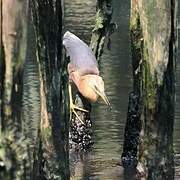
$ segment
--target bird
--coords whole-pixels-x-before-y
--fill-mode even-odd
[[[96,102],[100,96],[106,104],[111,108],[110,102],[109,101],[105,93],[104,86],[104,82],[102,78],[99,74],[99,71],[97,61],[90,47],[84,42],[74,34],[68,31],[67,30],[63,36],[63,45],[65,48],[67,54],[70,58],[70,61],[67,67],[67,69],[69,76],[69,81],[70,83],[68,84],[70,103],[70,109],[71,113],[74,113],[79,120],[83,123],[76,111],[77,110],[83,111],[84,112],[88,112],[88,111],[73,104],[72,93],[71,82],[73,82],[76,86],[78,90],[82,95],[83,96],[91,102]]]

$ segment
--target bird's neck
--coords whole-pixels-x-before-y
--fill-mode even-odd
[[[72,72],[71,75],[71,77],[70,77],[76,85],[78,88],[80,81],[81,77],[78,72]]]
[[[96,76],[94,75],[85,75],[83,76],[81,75],[77,72],[72,72],[71,74],[71,78],[77,87],[79,91],[84,97],[88,99],[92,102],[93,102],[97,101],[98,97],[98,96],[95,92],[91,86],[91,82],[90,81]]]

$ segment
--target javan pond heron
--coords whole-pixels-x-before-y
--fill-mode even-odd
[[[72,33],[68,31],[64,34],[63,39],[63,44],[66,50],[68,56],[70,56],[70,63],[68,64],[69,84],[70,109],[72,115],[73,112],[82,123],[83,123],[79,116],[77,114],[76,110],[79,110],[84,112],[88,112],[88,111],[73,104],[71,82],[74,82],[79,92],[86,98],[92,102],[96,102],[99,96],[100,97],[101,97],[106,104],[110,107],[110,104],[106,95],[104,91],[104,82],[101,76],[99,76],[99,71],[97,62],[95,57],[92,51],[89,46]]]

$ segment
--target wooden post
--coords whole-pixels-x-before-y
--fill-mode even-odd
[[[28,5],[28,1],[12,0],[5,1],[0,1],[0,39],[0,104],[0,120],[1,125],[0,148],[2,153],[0,159],[2,161],[1,165],[5,168],[1,174],[0,178],[5,179],[18,179],[26,176],[27,174],[22,169],[26,167],[25,162],[28,156],[27,153],[27,146],[24,135],[21,133],[22,123],[21,114],[22,98],[23,76],[23,67],[26,56],[27,44],[27,33]]]
[[[69,116],[67,93],[67,80],[66,69],[67,65],[64,61],[62,57],[62,12],[61,1],[55,0],[56,1],[51,0],[47,2],[38,0],[31,0],[32,5],[32,9],[33,19],[35,29],[37,45],[37,55],[39,67],[40,77],[41,110],[40,135],[41,140],[39,144],[40,148],[41,156],[38,157],[37,163],[41,164],[37,167],[41,170],[40,175],[48,179],[69,179],[68,149],[68,120]],[[36,178],[36,175],[33,177]]]
[[[141,0],[143,1],[131,0],[131,16],[130,29],[131,35],[132,57],[134,85],[134,92],[140,97],[140,109],[141,113],[140,118],[142,127],[140,136],[139,157],[139,162],[137,169],[149,179],[173,179],[174,173],[173,144],[174,105],[175,95],[175,67],[176,45],[177,38],[176,33],[176,25],[177,1],[173,0],[155,0],[149,1]]]
[[[112,0],[97,0],[97,11],[96,15],[95,24],[92,35],[91,40],[91,41],[90,45],[96,57],[97,61],[99,61],[100,57],[102,54],[105,41],[105,40],[107,36],[110,44],[110,36],[113,31],[113,29],[115,25],[114,23],[111,23],[112,12]]]
[[[3,119],[2,121],[3,125],[2,128],[5,129],[9,127],[14,128],[16,123],[20,123],[21,111],[22,87],[23,64],[26,54],[27,26],[28,2],[13,1],[9,0],[2,3],[2,41],[4,52],[4,60],[5,64],[3,88],[3,111],[2,115]]]

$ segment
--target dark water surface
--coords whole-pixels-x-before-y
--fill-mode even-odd
[[[132,80],[131,65],[129,41],[129,18],[130,2],[125,0],[114,1],[113,9],[114,7],[113,20],[118,24],[118,29],[111,37],[112,44],[111,51],[108,51],[106,46],[100,63],[100,72],[105,82],[105,88],[113,109],[110,111],[105,105],[100,102],[93,105],[93,110],[92,114],[94,137],[93,135],[94,147],[90,153],[83,155],[75,154],[71,157],[74,161],[74,166],[71,179],[78,180],[120,180],[129,179],[124,177],[122,167],[115,165],[119,162],[122,151],[123,140],[127,109],[128,97],[129,92],[132,90]],[[92,29],[94,24],[96,5],[96,0],[87,1],[77,0],[65,0],[65,28],[74,33],[84,40],[89,43]],[[24,116],[28,123],[30,118],[32,120],[28,127],[36,129],[38,120],[40,118],[39,109],[39,85],[37,65],[34,58],[31,54],[27,59],[25,67],[24,88]],[[175,126],[174,133],[174,145],[176,164],[176,179],[180,179],[180,79],[180,63],[178,57],[177,64],[177,77],[176,100]],[[36,136],[36,134],[31,134],[28,136]],[[179,58],[180,56],[180,48],[179,51]],[[179,43],[180,41],[180,35],[179,37]]]
[[[105,82],[106,92],[112,106],[112,112],[105,105],[100,102],[93,105],[93,109],[92,113],[94,136],[93,135],[94,146],[92,151],[86,155],[85,159],[81,158],[77,163],[75,172],[71,179],[100,179],[115,180],[124,179],[122,167],[117,165],[118,161],[119,163],[122,150],[125,123],[127,110],[128,96],[132,86],[131,73],[130,53],[129,42],[129,12],[130,4],[125,0],[121,1],[117,1],[114,5],[114,12],[112,21],[116,22],[118,26],[118,30],[112,35],[111,40],[112,42],[110,51],[105,47],[103,55],[100,64],[100,72]],[[94,0],[87,6],[81,1],[74,1],[66,0],[65,21],[65,25],[66,29],[70,30],[76,34],[81,38],[86,40],[88,43],[91,35],[92,26],[87,29],[87,24],[92,25],[94,24],[95,7],[96,1]],[[84,34],[84,28],[86,33],[88,34]],[[81,22],[78,24],[75,22]]]
[[[24,121],[27,125],[23,127],[27,127],[27,128],[23,130],[26,131],[27,135],[27,136],[28,137],[33,146],[36,141],[38,130],[37,132],[38,127],[38,123],[40,118],[40,100],[39,87],[40,89],[39,74],[38,65],[36,59],[36,53],[35,36],[31,18],[29,17],[30,23],[29,21],[28,28],[28,36],[27,51],[24,69],[24,73],[23,80],[24,84],[23,89],[23,113]]]

